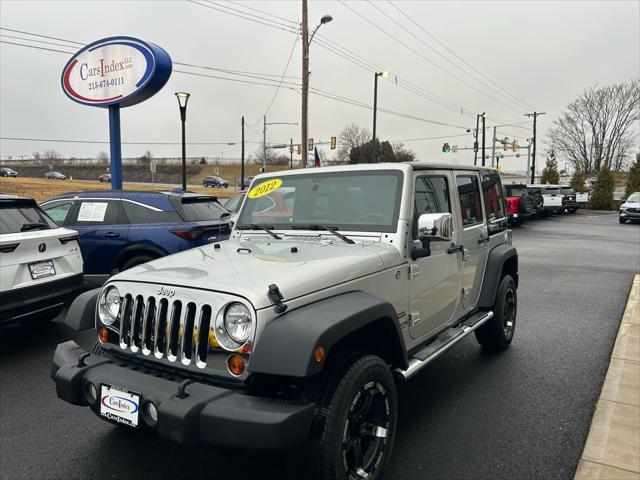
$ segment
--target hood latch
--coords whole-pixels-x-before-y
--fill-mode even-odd
[[[274,305],[277,314],[281,314],[285,312],[289,307],[285,304],[283,302],[284,297],[276,284],[272,284],[268,286],[268,291],[267,295]]]

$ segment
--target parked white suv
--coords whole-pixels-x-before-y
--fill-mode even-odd
[[[0,327],[36,318],[53,318],[81,292],[83,283],[83,263],[76,232],[65,228],[60,228],[41,210],[33,199],[0,194]]]

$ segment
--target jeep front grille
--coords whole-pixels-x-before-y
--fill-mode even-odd
[[[123,349],[129,349],[135,353],[139,351],[146,356],[152,355],[159,359],[164,357],[171,362],[179,361],[185,365],[193,364],[200,368],[206,367],[212,312],[211,305],[179,300],[131,294],[124,294],[119,314],[119,346]]]

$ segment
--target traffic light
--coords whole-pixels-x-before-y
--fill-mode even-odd
[[[505,138],[501,140],[501,142],[503,146],[503,150],[506,151],[508,148],[509,139],[507,137],[503,137]]]
[[[511,144],[511,148],[513,152],[516,152],[518,148],[518,144],[517,140],[514,139]]]
[[[297,154],[299,154],[300,156],[301,152],[301,146],[299,143],[297,146]]]
[[[309,138],[308,143],[308,149],[309,151],[313,151],[314,149],[314,142],[313,138]]]
[[[442,148],[442,152],[445,153],[449,153],[450,151],[450,147],[449,143],[444,143],[444,144]]]
[[[292,144],[289,148],[290,153],[293,153],[294,152],[294,148]]]
[[[474,141],[473,146],[473,150],[476,154],[477,153],[479,149],[479,145],[477,141]]]
[[[334,135],[332,138],[331,136],[331,144],[330,148],[332,149],[336,149],[337,139]]]

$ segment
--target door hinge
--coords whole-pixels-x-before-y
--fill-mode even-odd
[[[420,271],[418,265],[414,264],[411,264],[409,267],[409,278],[410,280],[420,275]]]
[[[462,298],[465,300],[467,300],[469,297],[471,293],[471,288],[463,288],[462,291]]]

